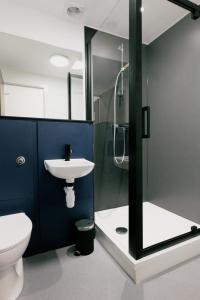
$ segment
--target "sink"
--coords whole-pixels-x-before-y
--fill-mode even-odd
[[[93,169],[95,165],[94,163],[82,158],[78,159],[71,159],[70,161],[66,161],[63,159],[46,160],[44,161],[44,165],[46,169],[49,173],[55,177],[66,180],[66,185],[68,185],[64,187],[64,191],[66,196],[66,206],[69,208],[73,208],[75,205],[75,201],[74,182],[76,178],[79,178],[88,175]]]
[[[50,173],[52,175],[57,178],[64,179],[68,182],[74,182],[74,179],[82,177],[87,175],[92,171],[94,167],[94,163],[85,159],[81,158],[79,159],[71,159],[70,161],[66,161],[63,159],[45,160],[44,163],[45,167]]]

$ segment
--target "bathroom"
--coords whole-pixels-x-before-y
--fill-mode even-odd
[[[0,300],[24,300],[103,299],[110,300],[199,299],[200,253],[199,151],[200,147],[199,128],[199,96],[200,0],[111,0],[107,1],[81,0],[48,1],[44,0],[0,0],[0,216]]]

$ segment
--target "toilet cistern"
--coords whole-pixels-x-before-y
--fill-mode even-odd
[[[75,203],[75,195],[73,187],[75,179],[78,178],[88,175],[94,168],[95,164],[92,162],[82,158],[78,158],[80,159],[72,159],[67,161],[63,159],[45,160],[44,163],[45,169],[50,172],[49,173],[55,177],[66,180],[67,186],[63,188],[66,194],[66,203],[68,208],[70,208],[74,207]]]

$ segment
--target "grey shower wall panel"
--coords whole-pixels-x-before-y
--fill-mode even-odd
[[[198,223],[200,220],[200,96],[200,20],[192,21],[188,15],[147,47],[149,87],[148,94],[148,99],[151,110],[151,137],[148,143],[148,200]]]
[[[94,77],[93,81],[94,89],[94,95],[99,99],[94,102],[95,118],[95,123],[108,122],[113,122],[114,89],[116,77],[121,67],[121,62],[117,61],[106,58],[93,56],[93,71]],[[128,123],[128,99],[129,95],[128,82],[128,68],[124,75],[124,89],[123,96],[117,96],[117,123]],[[121,86],[119,79],[118,88],[118,93]]]
[[[124,170],[118,167],[114,164],[113,151],[113,130],[114,108],[114,87],[117,75],[121,68],[119,46],[123,42],[125,46],[125,62],[129,61],[128,47],[129,42],[128,40],[117,38],[105,33],[99,33],[99,35],[93,43],[94,44],[101,41],[101,48],[103,44],[103,49],[109,51],[107,58],[102,56],[100,51],[93,56],[93,81],[94,95],[99,97],[94,103],[95,117],[94,131],[95,159],[96,166],[95,171],[95,211],[113,208],[121,206],[128,205],[128,170]],[[128,69],[124,73],[124,93],[123,97],[118,96],[116,101],[117,105],[117,123],[124,123],[128,124],[129,120],[129,76]],[[147,106],[147,75],[146,46],[143,46],[143,68],[142,72],[143,78],[143,106]],[[144,191],[144,196],[146,193],[147,178],[146,174],[147,164],[147,158],[146,153],[147,143],[144,139],[143,146]],[[118,156],[122,155],[123,151],[123,132],[119,130],[117,131],[116,152]],[[126,132],[126,155],[129,156],[128,141],[128,129]],[[120,91],[120,80],[118,86],[118,91]]]
[[[107,122],[103,123],[95,124],[94,132],[95,154],[95,161],[96,165],[95,170],[95,190],[94,188],[95,196],[95,210],[97,211],[114,208],[126,205],[128,205],[128,171],[122,169],[118,167],[114,164],[113,153],[113,127],[111,123]],[[124,140],[117,140],[116,147],[117,147],[120,141],[122,145]]]
[[[101,91],[99,98],[95,103],[95,120],[94,129],[95,161],[96,165],[95,170],[95,210],[97,211],[128,205],[128,171],[120,168],[114,164],[113,153],[113,122],[114,88],[113,86],[115,82],[116,76],[120,69],[121,65],[119,61],[101,57],[95,57],[93,61],[94,85],[94,90]],[[124,97],[117,97],[117,123],[128,123],[128,71],[124,76]],[[116,148],[116,152],[119,156],[123,151],[123,136],[122,131],[119,130],[117,135]],[[126,155],[128,155],[128,141],[126,144]],[[98,66],[107,66],[107,69],[100,67]],[[107,84],[102,84],[102,80],[106,82]],[[119,51],[116,46],[114,50]],[[103,90],[106,86],[107,90]],[[121,39],[118,42],[120,45]]]

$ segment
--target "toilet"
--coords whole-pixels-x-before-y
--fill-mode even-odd
[[[16,214],[8,215],[0,217],[0,300],[13,300],[17,299],[21,292],[23,287],[24,278],[23,271],[23,262],[22,257],[29,243],[31,235],[32,228],[32,224],[31,220],[27,217],[25,213],[18,213]]]

